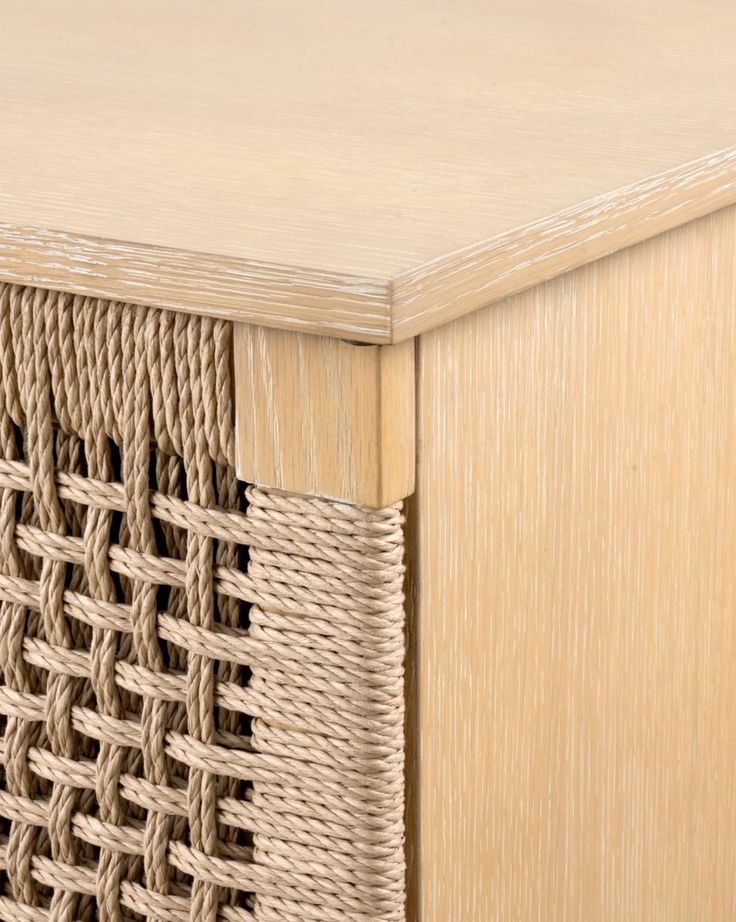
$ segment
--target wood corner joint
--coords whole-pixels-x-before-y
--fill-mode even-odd
[[[381,345],[349,342],[334,338],[237,323],[234,329],[234,358],[237,473],[242,480],[263,486],[375,508],[385,507],[410,495],[414,489],[416,461],[415,422],[415,340]]]

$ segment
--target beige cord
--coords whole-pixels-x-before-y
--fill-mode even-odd
[[[404,919],[403,796],[403,538],[400,506],[374,510],[247,487],[235,479],[230,323],[0,283],[0,714],[4,726],[0,749],[0,919],[10,922],[332,922],[387,922]]]

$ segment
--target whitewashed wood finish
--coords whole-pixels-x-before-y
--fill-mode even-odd
[[[414,528],[417,532],[416,603],[419,761],[414,799],[418,806],[420,922],[538,920],[542,922],[731,922],[736,916],[736,514],[736,208],[730,208],[584,267],[419,338],[419,465]]]
[[[236,464],[239,478],[251,483],[378,508],[389,505],[413,493],[416,469],[414,340],[385,346],[350,344],[332,338],[298,334],[238,323],[235,327]]]
[[[358,341],[382,343],[390,341],[389,292],[387,284],[378,280],[352,278],[323,272],[291,269],[164,247],[126,243],[61,232],[14,227],[0,222],[0,278],[40,287],[212,316],[235,321],[245,320],[271,327],[307,333],[349,337]]]
[[[130,0],[121,11],[91,0],[21,2],[6,0],[0,33],[0,278],[214,314],[284,328],[373,342],[401,339],[736,199],[736,9],[731,2],[685,0],[559,1],[469,0],[459,14],[450,0],[355,0],[240,2]]]
[[[736,198],[736,147],[584,203],[416,269],[395,279],[391,291],[391,332],[395,340],[419,334],[500,299],[628,246],[635,244],[732,203]]]

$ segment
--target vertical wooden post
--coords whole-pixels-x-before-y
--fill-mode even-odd
[[[275,330],[246,324],[235,324],[236,435],[238,475],[245,480],[261,485],[373,507],[386,506],[413,493],[415,470],[415,409],[414,340],[386,346],[347,343],[333,338]]]

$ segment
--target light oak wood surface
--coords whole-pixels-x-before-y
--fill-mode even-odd
[[[416,638],[418,763],[412,775],[418,827],[414,872],[423,922],[535,920],[545,922],[732,922],[736,914],[736,484],[736,209],[730,208],[582,268],[419,338],[419,469],[413,528],[416,533]]]
[[[135,0],[119,6],[84,0],[66,2],[6,0],[0,18],[0,278],[376,343],[406,338],[532,284],[736,200],[736,6],[727,0],[627,0],[614,4],[598,0],[473,0],[459,7],[448,0],[273,0],[224,2]]]
[[[298,334],[238,323],[234,330],[236,442],[237,475],[247,482],[376,508],[392,504],[414,492],[416,466],[415,421],[415,341],[385,346],[350,344],[332,338]]]

